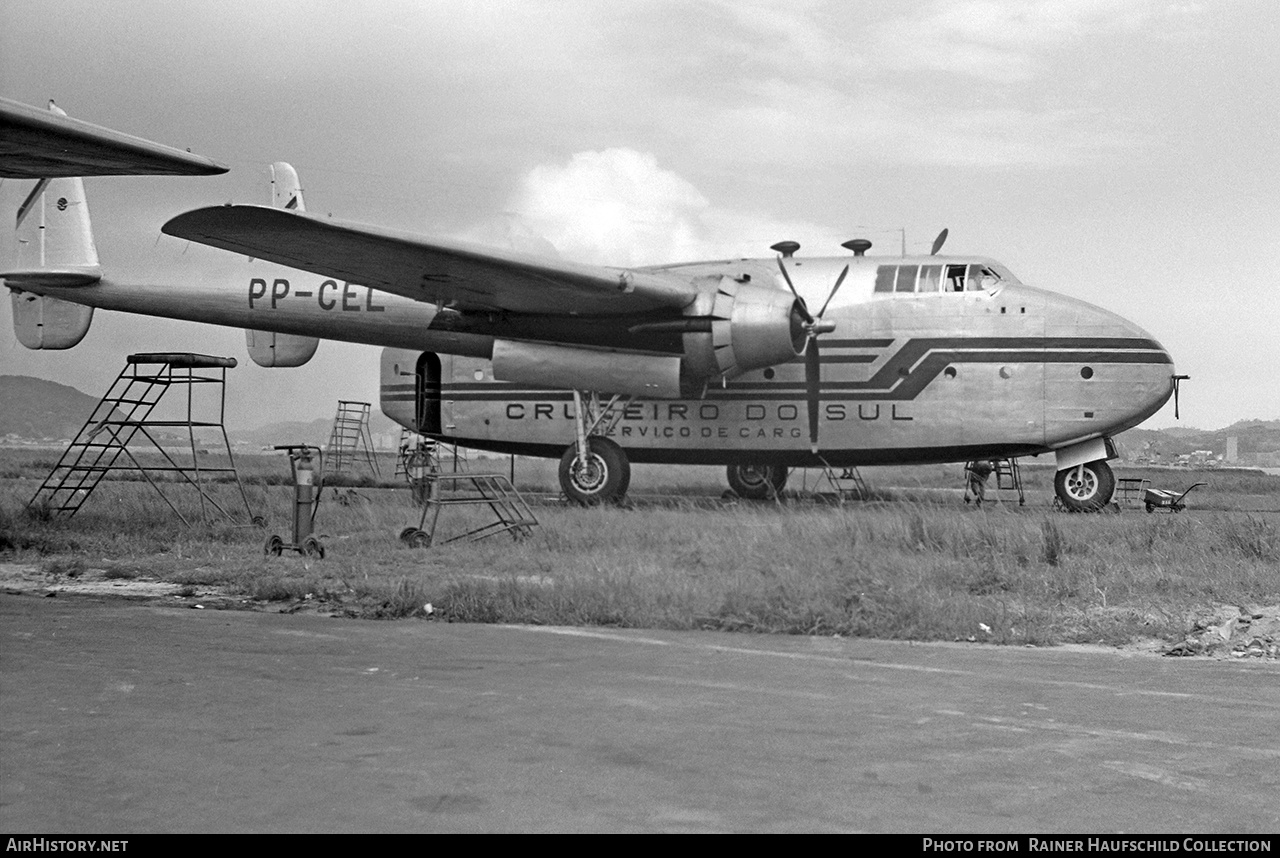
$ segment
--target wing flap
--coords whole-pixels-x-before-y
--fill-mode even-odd
[[[697,287],[684,275],[614,269],[573,263],[439,239],[431,239],[409,233],[262,206],[230,205],[193,210],[171,219],[161,229],[166,234],[426,302],[461,309],[577,316],[622,315],[685,307],[696,297]]]

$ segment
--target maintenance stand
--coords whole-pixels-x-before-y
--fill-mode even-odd
[[[185,525],[191,525],[152,475],[174,474],[199,494],[201,521],[207,524],[211,510],[234,522],[234,516],[212,496],[205,480],[224,474],[232,475],[249,522],[259,526],[265,520],[253,514],[235,465],[224,426],[226,370],[237,366],[235,358],[186,353],[141,353],[128,356],[125,366],[26,506],[69,518],[77,512],[109,472],[137,470]],[[160,429],[183,429],[192,460],[189,465],[177,462],[157,439]],[[201,464],[200,457],[211,451],[197,445],[196,430],[216,430],[226,457],[226,465]],[[185,419],[159,419],[156,409],[164,395],[173,388],[185,392]],[[140,435],[160,454],[164,464],[140,462],[128,446]],[[203,419],[196,419],[196,389],[201,389],[200,403]],[[209,401],[216,396],[216,409]]]
[[[515,541],[528,536],[538,523],[527,503],[505,474],[459,472],[442,474],[438,457],[439,445],[420,447],[407,464],[407,472],[414,500],[423,507],[418,526],[402,529],[399,539],[413,548],[425,548],[462,539],[478,540],[500,533],[509,533]],[[438,539],[439,519],[444,508],[470,505],[488,506],[496,520],[447,539]]]

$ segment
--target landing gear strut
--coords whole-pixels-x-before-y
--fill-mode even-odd
[[[727,479],[732,490],[740,497],[745,499],[760,500],[775,498],[782,494],[788,475],[787,469],[781,466],[741,464],[728,466]]]
[[[1115,487],[1115,479],[1112,471],[1105,461],[1095,461],[1058,471],[1055,478],[1055,492],[1062,507],[1071,512],[1094,512],[1102,509],[1111,501]]]
[[[615,502],[624,497],[629,486],[630,476],[630,463],[620,445],[603,436],[622,415],[615,406],[624,398],[616,395],[603,403],[596,393],[584,393],[574,390],[576,440],[562,456],[559,471],[560,487],[571,501],[586,506]]]

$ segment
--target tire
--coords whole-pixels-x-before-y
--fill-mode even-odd
[[[580,505],[589,506],[619,501],[625,494],[630,482],[630,464],[623,450],[610,439],[599,437],[589,437],[588,442],[589,457],[586,463],[579,462],[576,444],[568,448],[562,457],[559,472],[561,488],[570,500]]]
[[[300,551],[304,556],[315,557],[322,560],[325,556],[325,549],[322,543],[314,536],[307,536],[303,541],[300,547]]]
[[[727,477],[729,485],[738,496],[745,499],[764,500],[779,496],[785,487],[788,475],[786,467],[767,465],[732,465],[727,468]]]
[[[278,535],[272,535],[266,541],[264,548],[264,554],[268,556],[281,556],[284,544],[283,539]]]
[[[1055,493],[1066,509],[1071,512],[1095,512],[1103,509],[1111,500],[1115,487],[1115,479],[1112,471],[1105,461],[1100,460],[1057,472],[1055,479]]]

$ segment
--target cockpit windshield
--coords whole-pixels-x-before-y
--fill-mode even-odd
[[[994,291],[1004,283],[1004,277],[992,266],[980,263],[964,264],[953,264],[921,265],[915,264],[883,265],[878,267],[874,291],[878,293],[933,293]]]

